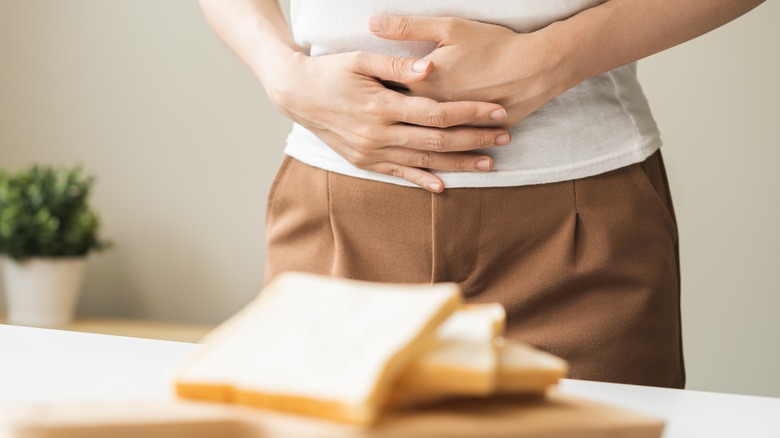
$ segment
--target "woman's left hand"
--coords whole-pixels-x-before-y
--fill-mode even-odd
[[[444,17],[418,17],[381,15],[370,18],[369,28],[378,37],[394,40],[421,41],[435,41],[438,46],[424,58],[433,62],[433,70],[426,79],[407,86],[410,94],[431,98],[438,101],[481,101],[497,103],[507,109],[508,117],[500,126],[507,127],[517,124],[546,103],[572,86],[561,57],[552,43],[539,32],[520,34],[505,27],[460,18]]]

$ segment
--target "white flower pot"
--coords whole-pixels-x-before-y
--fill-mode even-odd
[[[8,319],[9,324],[53,328],[61,327],[72,322],[78,297],[82,284],[87,257],[69,258],[32,258],[19,262],[3,256],[0,261],[4,276]]]

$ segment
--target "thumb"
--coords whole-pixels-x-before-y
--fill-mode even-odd
[[[369,19],[369,28],[372,33],[379,37],[392,40],[425,41],[444,42],[447,36],[452,34],[458,20],[450,17],[440,17],[375,15]]]
[[[363,52],[356,59],[355,72],[376,78],[380,80],[396,82],[404,84],[408,84],[419,81],[427,77],[432,70],[433,64],[430,60],[379,55]]]

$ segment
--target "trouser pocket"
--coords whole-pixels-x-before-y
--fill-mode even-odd
[[[678,230],[667,182],[665,171],[663,165],[659,150],[643,162],[630,165],[628,168],[634,182],[648,205],[663,223],[676,241],[678,235]]]

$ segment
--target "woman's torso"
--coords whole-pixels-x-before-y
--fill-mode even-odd
[[[495,169],[488,173],[456,172],[438,172],[447,187],[512,186],[553,182],[590,176],[642,161],[660,147],[660,137],[646,100],[636,77],[636,64],[629,64],[587,80],[556,98],[511,129],[512,141],[509,146],[481,151],[494,158]],[[292,0],[291,11],[294,36],[301,49],[312,56],[317,56],[354,51],[363,51],[394,56],[421,57],[433,50],[435,43],[384,40],[373,35],[368,30],[368,17],[378,14],[440,16],[453,16],[502,25],[518,32],[531,32],[600,4],[604,0],[487,0],[480,2],[465,0],[337,0]],[[287,140],[286,153],[307,164],[346,175],[404,185],[412,185],[405,180],[356,168],[337,154],[311,132],[296,123]]]

